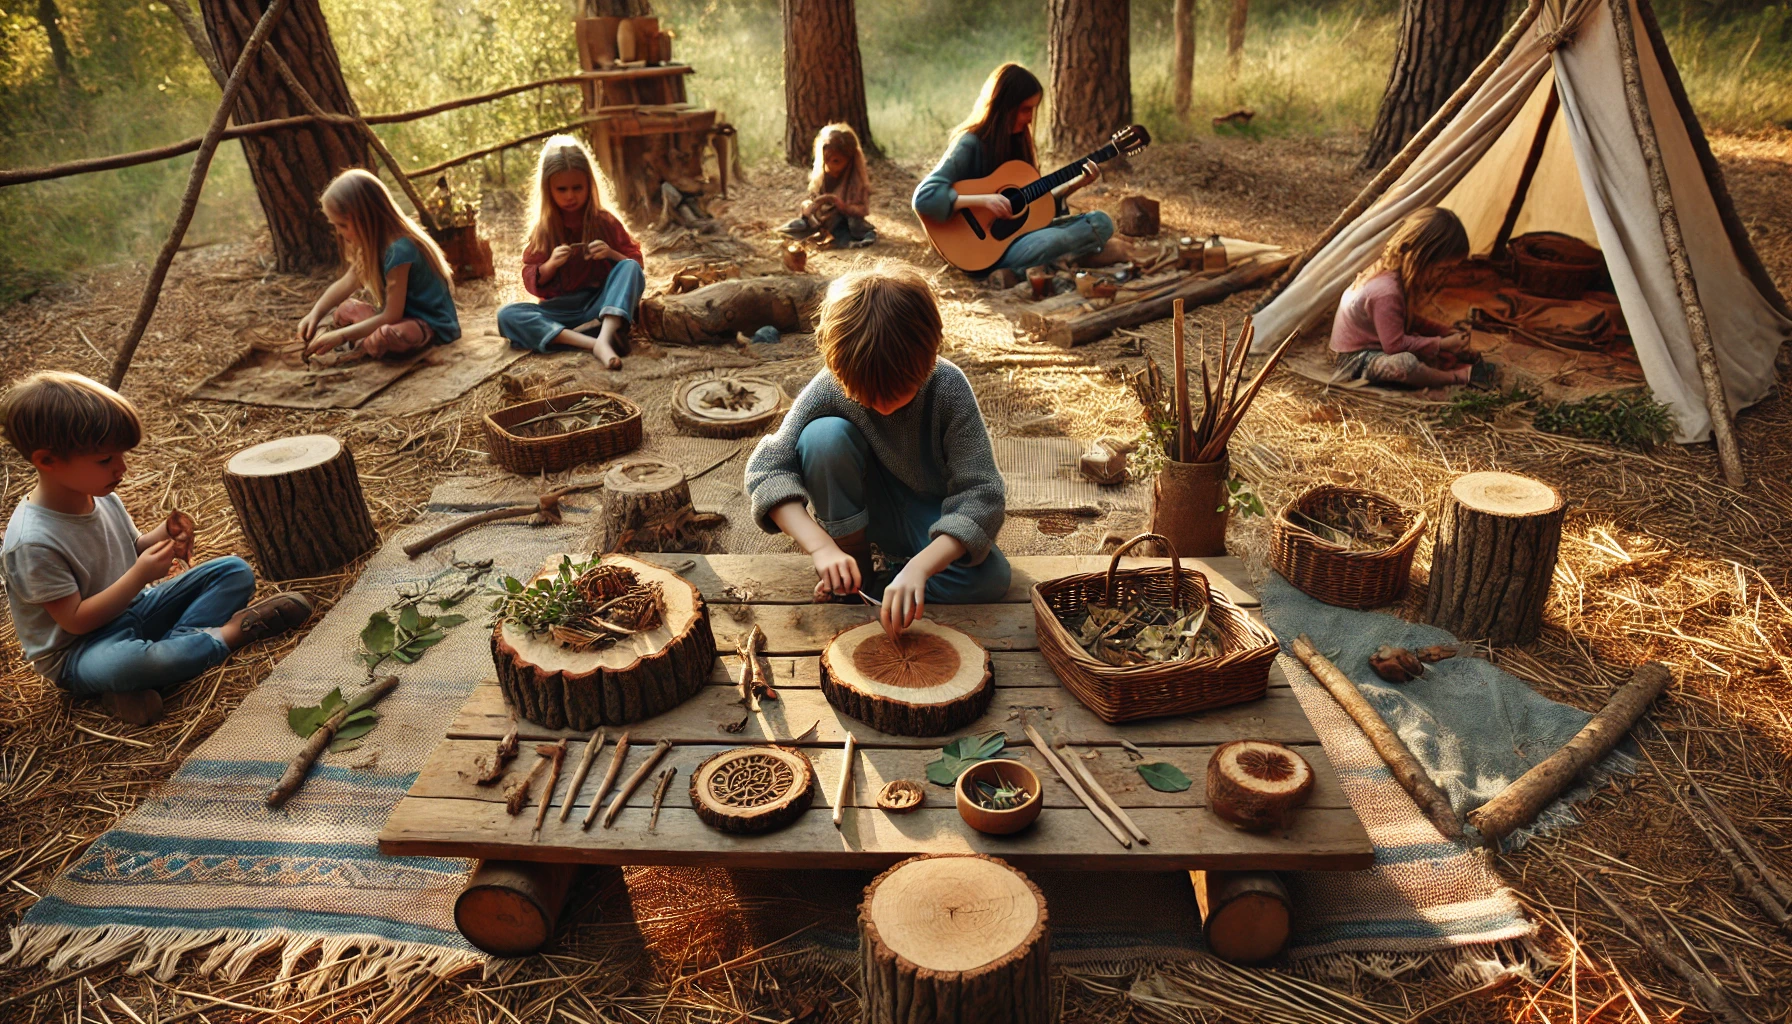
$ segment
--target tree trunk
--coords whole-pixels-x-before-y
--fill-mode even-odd
[[[1234,0],[1227,27],[1227,46],[1228,76],[1235,76],[1242,57],[1249,11],[1249,0]]]
[[[1128,0],[1050,0],[1048,49],[1050,105],[1048,127],[1049,149],[1065,159],[1077,157],[1105,143],[1113,132],[1132,122],[1130,67],[1130,5]]]
[[[262,577],[273,580],[299,579],[327,574],[374,548],[378,541],[350,450],[330,435],[305,435],[274,440],[247,448],[231,458],[223,472],[223,483]]]
[[[65,94],[78,88],[70,51],[60,25],[61,15],[55,0],[39,0],[37,16],[47,36],[53,64],[57,74],[59,87]]]
[[[1537,637],[1554,571],[1565,510],[1564,502],[1553,488],[1525,477],[1499,472],[1478,472],[1459,477],[1445,494],[1435,542],[1423,620],[1463,639],[1485,639],[1500,645],[1528,643]]]
[[[689,485],[680,466],[645,457],[630,457],[612,466],[605,474],[599,534],[593,538],[597,550],[605,552],[685,550],[698,538],[691,526],[695,516]]]
[[[1191,875],[1202,920],[1203,932],[1208,948],[1213,954],[1231,963],[1256,964],[1270,960],[1282,951],[1290,934],[1291,902],[1286,887],[1273,871],[1191,871]]]
[[[1174,30],[1174,51],[1172,73],[1174,92],[1174,112],[1179,120],[1187,120],[1192,103],[1192,82],[1195,52],[1195,25],[1197,14],[1197,0],[1175,0],[1173,16]]]
[[[338,264],[341,260],[336,235],[318,206],[319,195],[334,176],[346,168],[371,166],[366,141],[352,125],[314,125],[289,131],[243,138],[242,144],[271,235],[279,270],[300,272]],[[294,0],[267,45],[286,60],[300,84],[324,111],[348,114],[354,110],[328,27],[317,0]],[[233,115],[238,123],[305,114],[307,109],[279,76],[272,61],[260,61],[250,72]],[[263,0],[201,0],[201,10],[215,51],[223,67],[234,66],[243,45],[265,5]]]
[[[1460,86],[1493,48],[1505,29],[1507,0],[1403,0],[1400,33],[1389,81],[1360,167],[1375,170],[1391,159]]]
[[[855,0],[782,0],[784,35],[784,74],[787,111],[785,151],[789,164],[806,167],[812,164],[814,137],[826,125],[840,121],[853,127],[867,156],[881,156],[871,136],[856,23]]]
[[[892,643],[876,620],[840,632],[828,643],[820,658],[820,687],[830,706],[889,735],[937,736],[965,727],[985,714],[994,694],[990,654],[974,639],[955,628],[927,620],[919,620]]]
[[[637,323],[650,338],[675,345],[689,345],[710,342],[733,342],[739,333],[751,334],[768,325],[783,333],[812,331],[814,315],[830,279],[815,274],[777,275],[723,281],[682,294],[654,296],[643,299]]]
[[[603,17],[647,17],[653,15],[651,3],[646,0],[583,0],[584,17],[590,18]]]

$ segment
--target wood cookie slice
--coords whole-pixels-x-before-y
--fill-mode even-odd
[[[795,749],[777,746],[750,746],[724,751],[705,759],[693,773],[690,788],[691,804],[701,820],[711,827],[730,834],[757,834],[781,828],[794,821],[810,808],[814,794],[815,771],[806,755]]]
[[[1241,740],[1223,744],[1213,754],[1208,765],[1206,790],[1210,808],[1216,815],[1246,831],[1262,831],[1285,825],[1295,809],[1308,802],[1314,783],[1313,770],[1300,754],[1282,744],[1255,740]]]
[[[762,432],[775,426],[781,418],[787,399],[778,384],[762,377],[723,375],[685,380],[676,388],[671,407],[673,420],[683,432],[699,436],[719,438],[738,438]]]
[[[548,636],[534,636],[507,620],[499,622],[492,633],[493,660],[506,703],[522,717],[552,729],[592,730],[599,726],[631,723],[669,711],[705,687],[717,653],[704,602],[697,588],[667,568],[618,554],[603,560],[633,570],[639,579],[659,584],[665,601],[664,619],[658,628],[619,640],[606,648],[582,652],[570,650]],[[543,574],[558,570],[560,555],[549,560]]]
[[[892,644],[877,620],[838,633],[820,655],[820,685],[829,703],[838,710],[887,734],[910,736],[933,736],[955,731],[983,716],[993,695],[991,661],[988,652],[974,638],[952,627],[924,619],[917,621]]]

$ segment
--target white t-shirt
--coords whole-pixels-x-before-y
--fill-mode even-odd
[[[129,571],[139,556],[135,546],[140,534],[124,505],[114,493],[96,498],[92,512],[78,515],[49,510],[24,498],[9,520],[0,549],[0,561],[17,638],[28,660],[40,674],[54,681],[59,675],[69,649],[79,637],[60,628],[43,605],[76,593],[85,599],[105,590]]]

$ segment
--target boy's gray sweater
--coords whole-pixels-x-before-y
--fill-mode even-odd
[[[1005,516],[1005,486],[994,460],[989,434],[969,382],[959,368],[941,357],[912,402],[888,416],[882,415],[848,398],[831,372],[823,368],[800,392],[778,430],[760,441],[746,466],[745,482],[754,518],[767,532],[779,532],[768,516],[774,507],[792,499],[809,500],[796,443],[804,427],[818,417],[844,417],[860,430],[883,467],[917,494],[941,499],[941,515],[929,530],[930,536],[950,535],[964,544],[973,563],[984,559],[998,534]]]

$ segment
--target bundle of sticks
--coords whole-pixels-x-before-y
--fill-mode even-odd
[[[1277,366],[1296,337],[1293,332],[1275,349],[1247,385],[1242,377],[1254,334],[1253,323],[1247,314],[1236,345],[1228,347],[1226,324],[1221,324],[1217,369],[1210,371],[1206,326],[1202,327],[1200,343],[1202,406],[1198,420],[1191,409],[1189,370],[1186,364],[1185,324],[1183,301],[1177,299],[1173,312],[1174,382],[1174,429],[1165,446],[1165,454],[1175,461],[1193,463],[1217,461],[1226,450],[1230,438],[1272,370]]]

